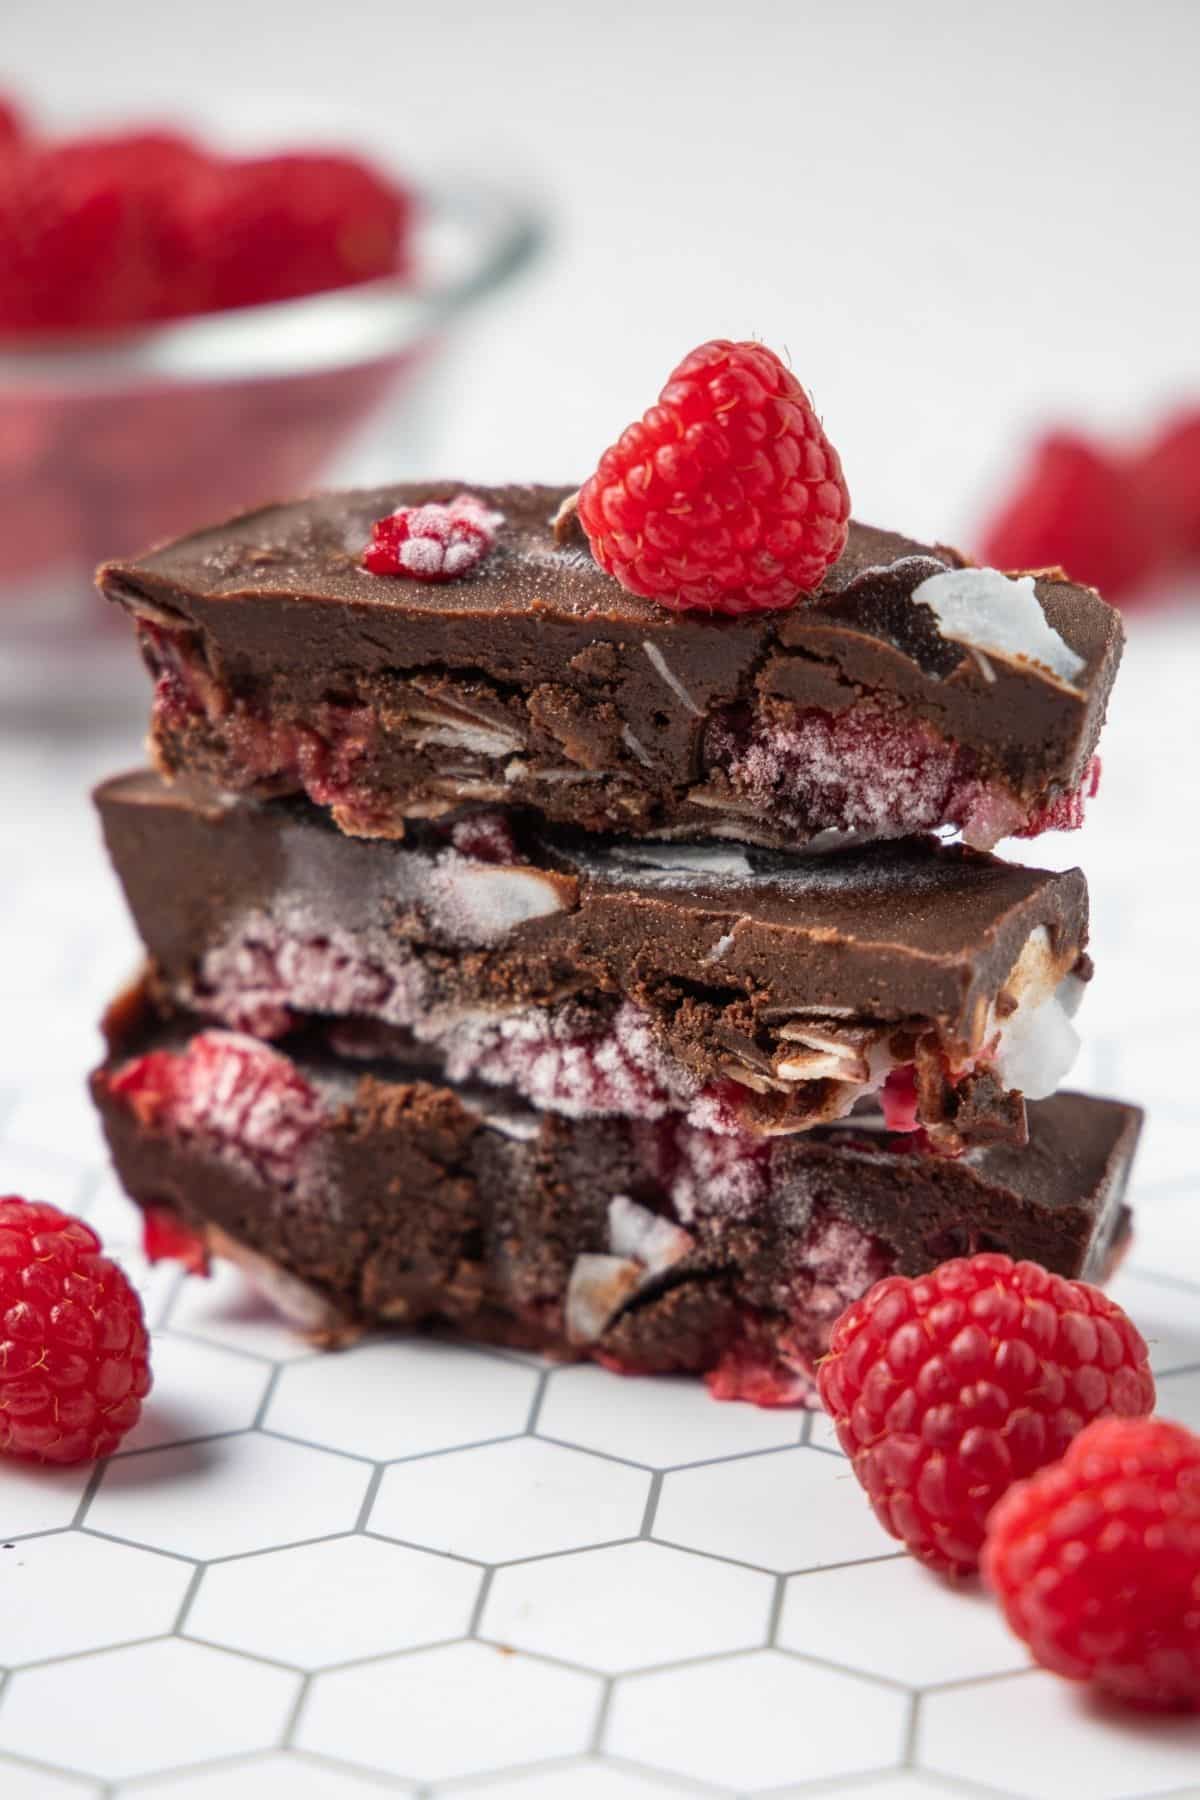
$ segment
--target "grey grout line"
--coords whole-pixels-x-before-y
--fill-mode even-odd
[[[375,1465],[369,1478],[353,1531],[358,1535],[365,1535],[372,1511],[373,1511],[385,1471],[385,1465],[380,1463]]]
[[[778,1573],[774,1579],[774,1586],[769,1613],[766,1642],[768,1647],[778,1648],[777,1639],[786,1597],[786,1593],[789,1577]]]
[[[206,1571],[206,1565],[198,1564],[194,1569],[181,1600],[172,1628],[173,1635],[182,1636],[184,1632],[185,1622]]]
[[[639,1536],[644,1539],[651,1539],[662,1489],[663,1475],[661,1471],[654,1471],[651,1475],[641,1522]]]
[[[473,1604],[467,1631],[468,1637],[472,1639],[480,1638],[483,1617],[489,1598],[495,1572],[494,1565],[482,1569],[480,1581]]]
[[[607,1675],[603,1681],[603,1686],[598,1696],[592,1732],[589,1741],[589,1750],[596,1755],[601,1751],[607,1733],[608,1723],[615,1686],[615,1678]]]

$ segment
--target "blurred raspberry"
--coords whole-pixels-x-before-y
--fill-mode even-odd
[[[989,1511],[1011,1484],[1059,1457],[1086,1423],[1104,1415],[1139,1416],[1152,1410],[1155,1394],[1145,1343],[1122,1309],[1095,1288],[996,1253],[952,1260],[919,1279],[889,1276],[846,1310],[833,1329],[830,1353],[817,1369],[820,1396],[881,1524],[927,1564],[951,1572],[967,1572],[977,1564]]]
[[[1163,532],[1172,551],[1184,557],[1200,557],[1200,409],[1180,413],[1170,420],[1148,447],[1135,460],[1135,473],[1144,490],[1148,503],[1158,514]]]
[[[1155,515],[1129,462],[1076,434],[1057,431],[1036,445],[1009,499],[995,513],[982,536],[981,559],[1001,569],[1031,570],[1061,566],[1074,581],[1095,587],[1109,600],[1125,599],[1156,572],[1162,553],[1155,527]]]
[[[87,1225],[49,1205],[33,1204],[13,1196],[0,1199],[0,1451],[51,1463],[79,1463],[110,1454],[139,1418],[142,1401],[151,1387],[147,1338],[140,1302],[123,1271],[101,1253],[100,1241]]]
[[[26,138],[28,131],[27,121],[15,102],[0,94],[0,156],[14,149]]]
[[[210,1259],[206,1238],[186,1224],[171,1207],[143,1206],[143,1253],[151,1264],[164,1260],[178,1261],[191,1273],[205,1275],[209,1273]]]
[[[1139,1707],[1200,1710],[1200,1439],[1181,1426],[1159,1419],[1106,1419],[1090,1425],[1076,1437],[1061,1461],[1013,1487],[991,1514],[982,1567],[1011,1627],[1043,1666]]]
[[[322,154],[290,154],[226,164],[219,179],[197,194],[191,221],[196,257],[211,273],[210,307],[227,308],[277,301],[351,285],[380,276],[406,273],[411,201],[405,191],[353,157]]]
[[[845,545],[850,502],[838,455],[826,436],[806,392],[774,352],[757,343],[714,340],[692,351],[675,369],[655,404],[610,447],[578,495],[578,516],[597,562],[626,588],[669,607],[737,614],[790,606],[817,587]]]

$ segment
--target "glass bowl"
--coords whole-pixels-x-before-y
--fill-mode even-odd
[[[411,277],[381,280],[293,301],[172,321],[115,335],[27,348],[0,339],[0,702],[10,706],[53,687],[71,693],[115,626],[91,588],[95,566],[106,557],[125,555],[234,511],[318,485],[332,459],[432,361],[461,317],[507,281],[529,257],[540,237],[539,222],[523,201],[480,182],[459,181],[420,188]]]

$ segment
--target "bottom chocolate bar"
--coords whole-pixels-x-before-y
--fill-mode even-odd
[[[914,1151],[912,1141],[851,1121],[784,1138],[723,1137],[668,1120],[572,1119],[537,1112],[503,1095],[422,1080],[397,1063],[355,1064],[336,1057],[316,1036],[290,1041],[288,1053],[237,1033],[158,1021],[136,989],[108,1015],[109,1056],[92,1083],[119,1177],[146,1213],[152,1241],[201,1260],[210,1250],[240,1260],[300,1326],[334,1343],[368,1324],[443,1321],[478,1337],[597,1359],[625,1370],[702,1372],[718,1396],[782,1405],[810,1399],[812,1367],[841,1308],[887,1272],[917,1273],[950,1256],[988,1248],[1035,1260],[1060,1273],[1100,1280],[1110,1273],[1130,1234],[1123,1196],[1142,1117],[1132,1106],[1066,1093],[1030,1105],[1028,1147],[990,1146],[951,1160]]]

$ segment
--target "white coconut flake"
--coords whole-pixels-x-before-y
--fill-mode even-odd
[[[691,877],[706,875],[740,879],[751,879],[754,873],[751,863],[743,851],[718,849],[710,845],[680,843],[660,846],[652,843],[631,843],[612,846],[611,854],[615,860],[642,868],[670,874],[683,874]]]
[[[661,651],[652,641],[646,640],[643,644],[643,648],[655,670],[685,708],[696,717],[703,717],[703,709],[697,705],[686,688],[670,668]]]
[[[645,766],[650,768],[653,764],[653,759],[645,747],[627,724],[622,727],[621,737],[623,741],[636,757]]]
[[[536,870],[475,863],[450,852],[444,853],[430,873],[428,896],[431,914],[463,941],[483,945],[498,943],[517,926],[564,909],[564,902],[555,883]]]
[[[1060,989],[1036,1006],[1021,1005],[1003,1027],[993,1062],[995,1070],[1005,1087],[1019,1091],[1028,1099],[1036,1100],[1047,1097],[1056,1091],[1074,1064],[1080,1045],[1080,1038],[1071,1021],[1067,1005],[1075,996]]]
[[[943,636],[974,651],[1041,665],[1062,681],[1072,684],[1085,667],[1085,659],[1078,655],[1045,619],[1032,576],[1010,577],[989,567],[947,570],[920,583],[913,592],[914,601],[926,604],[936,616]]]
[[[682,1227],[646,1208],[625,1195],[617,1195],[610,1201],[608,1218],[610,1248],[615,1256],[634,1259],[644,1265],[647,1276],[659,1275],[687,1255],[693,1247],[694,1239]]]
[[[639,1262],[614,1255],[582,1254],[575,1258],[568,1283],[565,1300],[565,1321],[568,1340],[575,1344],[588,1344],[599,1338],[610,1321],[640,1286],[643,1272]]]

